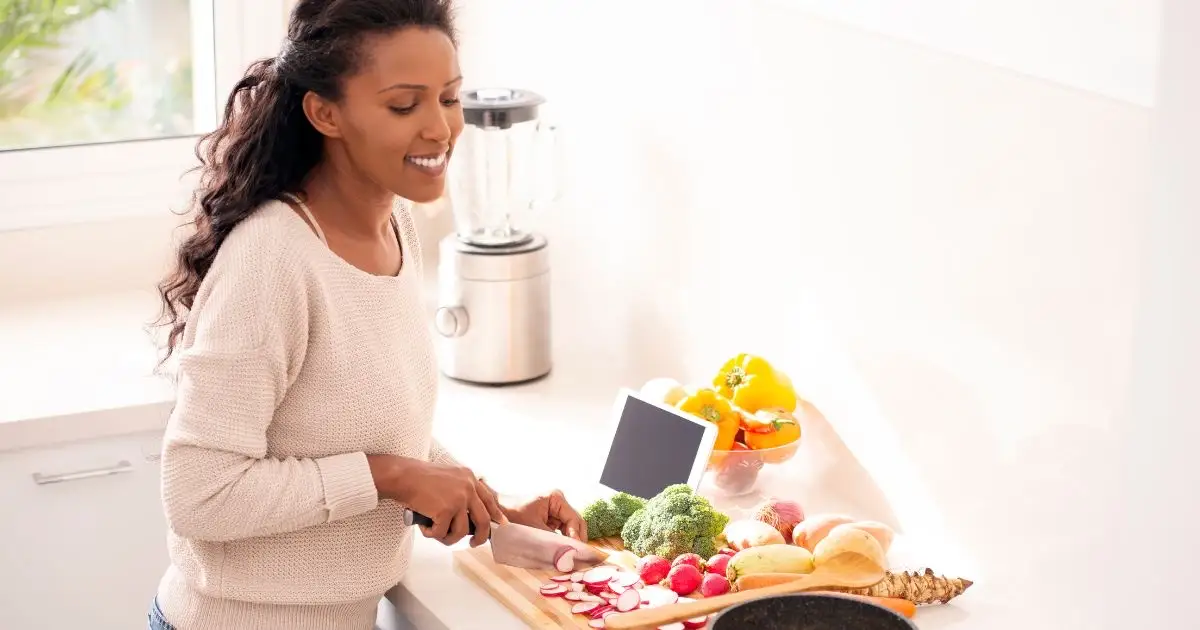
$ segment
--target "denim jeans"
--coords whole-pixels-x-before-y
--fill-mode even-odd
[[[166,621],[156,599],[152,603],[148,615],[148,630],[175,630],[175,628]]]

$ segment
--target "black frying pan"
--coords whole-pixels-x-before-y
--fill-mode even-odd
[[[734,606],[716,615],[710,622],[709,629],[714,630],[916,630],[916,626],[907,619],[885,608],[852,598],[821,594],[797,594],[760,599]]]

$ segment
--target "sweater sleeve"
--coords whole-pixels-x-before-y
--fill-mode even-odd
[[[431,462],[438,464],[459,466],[460,464],[435,437],[432,441],[429,458]]]
[[[351,452],[316,458],[268,457],[267,432],[276,409],[301,361],[307,336],[303,286],[289,280],[282,260],[264,268],[262,261],[246,260],[235,251],[224,261],[219,256],[196,299],[179,354],[176,404],[168,422],[162,457],[162,496],[168,522],[177,535],[198,540],[227,541],[287,532],[354,516],[376,508],[378,496],[364,452]]]

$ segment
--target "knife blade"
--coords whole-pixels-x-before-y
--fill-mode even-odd
[[[575,564],[584,566],[599,564],[607,558],[607,554],[590,545],[558,533],[539,529],[515,523],[498,524],[492,523],[489,538],[493,559],[496,563],[520,568],[553,569],[556,555],[567,546],[575,551]],[[433,519],[410,509],[405,509],[405,525],[433,526]],[[469,527],[469,534],[473,535],[476,529],[472,522]]]

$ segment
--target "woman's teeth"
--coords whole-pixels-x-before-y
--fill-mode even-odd
[[[405,159],[418,166],[428,169],[435,169],[443,165],[446,159],[446,154],[441,154],[435,157],[421,157],[407,156]]]

